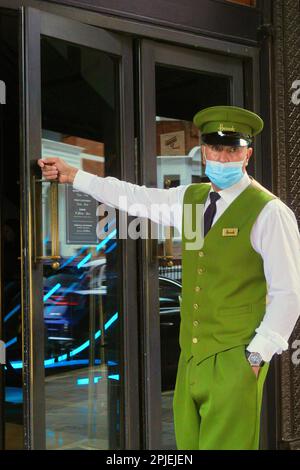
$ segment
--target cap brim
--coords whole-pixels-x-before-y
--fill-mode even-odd
[[[232,133],[214,132],[216,133],[202,134],[201,139],[202,143],[210,145],[220,145],[238,147],[244,147],[248,146],[253,142],[250,136],[237,133]]]

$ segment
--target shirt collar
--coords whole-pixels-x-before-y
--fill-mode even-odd
[[[248,174],[245,170],[243,177],[235,184],[229,187],[218,192],[218,193],[224,200],[227,204],[230,204],[236,197],[240,195],[243,191],[251,182],[251,176],[250,178]],[[211,186],[210,192],[214,191],[212,187]]]

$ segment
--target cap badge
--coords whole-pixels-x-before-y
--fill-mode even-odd
[[[235,132],[235,128],[233,126],[231,127],[225,127],[223,123],[220,123],[219,127],[219,131],[223,132],[224,131],[230,131]]]

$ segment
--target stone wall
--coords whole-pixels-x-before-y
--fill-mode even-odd
[[[274,191],[295,213],[300,226],[300,74],[300,2],[296,0],[273,0],[273,68],[272,91],[274,107],[272,111],[273,122],[274,166]],[[280,433],[281,448],[300,449],[300,364],[295,364],[295,359],[300,360],[300,354],[295,354],[295,350],[300,347],[300,322],[299,320],[289,342],[290,346],[289,350],[282,354],[279,362],[280,368],[279,381],[279,392],[278,401],[280,405]]]

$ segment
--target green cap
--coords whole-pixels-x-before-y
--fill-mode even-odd
[[[264,126],[264,122],[257,114],[239,107],[231,106],[215,106],[213,107],[205,108],[196,114],[193,119],[194,124],[200,129],[202,137],[208,134],[215,135],[221,144],[226,138],[235,136],[248,137],[251,143],[251,138],[261,132]]]

